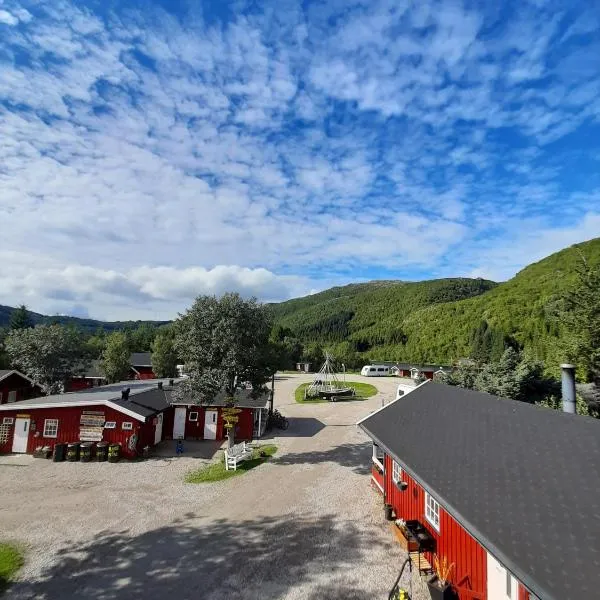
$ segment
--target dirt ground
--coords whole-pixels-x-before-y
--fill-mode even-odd
[[[187,598],[214,600],[231,599],[253,600],[296,599],[316,600],[386,598],[404,556],[384,523],[381,497],[370,488],[369,477],[371,444],[354,423],[394,397],[398,379],[351,377],[376,385],[381,392],[369,400],[308,405],[294,403],[294,389],[311,375],[280,375],[276,383],[275,406],[290,418],[290,429],[267,436],[265,441],[278,444],[279,453],[269,462],[240,477],[213,484],[197,485],[183,483],[185,472],[210,460],[219,448],[211,441],[188,445],[185,456],[174,458],[166,441],[159,457],[137,463],[55,463],[22,455],[0,456],[0,538],[16,540],[27,545],[27,562],[18,581],[6,592],[9,599],[58,599],[85,598],[89,600]]]

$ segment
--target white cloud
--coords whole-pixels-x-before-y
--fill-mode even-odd
[[[11,26],[15,26],[19,23],[19,19],[15,16],[6,10],[0,9],[0,23]]]
[[[42,306],[88,307],[90,314],[108,316],[165,313],[186,305],[196,290],[222,292],[227,286],[268,299],[281,298],[320,287],[319,281],[385,270],[409,278],[412,271],[450,274],[488,267],[503,276],[539,254],[534,247],[512,242],[528,228],[554,232],[551,240],[568,240],[595,230],[581,215],[594,211],[594,178],[566,191],[571,146],[545,148],[600,116],[600,78],[579,55],[560,46],[590,34],[577,18],[565,21],[531,5],[500,23],[497,10],[425,1],[409,7],[393,2],[303,4],[290,0],[283,11],[234,15],[227,23],[175,16],[150,3],[140,12],[112,12],[101,18],[73,2],[36,4],[35,17],[16,4],[3,11],[16,27],[4,27],[0,44],[0,205],[3,217],[0,251],[19,252],[20,271],[0,271],[2,303],[32,300]],[[48,267],[40,271],[39,256],[49,257]],[[578,206],[581,214],[573,214],[565,197]]]

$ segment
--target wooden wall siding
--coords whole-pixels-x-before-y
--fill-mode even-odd
[[[392,457],[385,456],[385,479],[386,501],[394,507],[397,516],[405,520],[415,519],[420,521],[430,532],[436,540],[437,554],[441,557],[446,557],[448,561],[456,564],[449,579],[458,589],[460,600],[485,600],[487,585],[487,559],[485,550],[448,514],[440,507],[440,534],[425,518],[425,491],[406,472],[402,472],[402,480],[408,482],[408,488],[401,492],[392,480]],[[427,560],[433,565],[433,557],[432,553],[426,553]]]
[[[205,410],[211,410],[210,406],[192,406],[187,408],[186,415],[185,434],[185,439],[200,440],[204,439]],[[253,409],[243,407],[238,415],[239,420],[236,426],[236,440],[240,441],[244,440],[248,441],[252,439],[254,423],[254,418]],[[227,432],[224,426],[224,421],[221,407],[214,407],[212,410],[218,410],[217,421],[217,427],[216,440],[224,440]],[[172,439],[174,412],[169,421],[167,435]],[[191,412],[198,412],[198,422],[190,421],[189,418]]]
[[[530,600],[530,596],[527,590],[523,585],[519,584],[518,593],[518,600]]]
[[[138,373],[132,372],[134,376],[133,378],[137,380],[155,379],[156,377],[151,367],[134,367]]]
[[[377,483],[381,486],[381,490],[375,486],[374,486],[380,493],[382,488],[383,490],[384,488],[384,478],[383,474],[381,474],[375,464],[372,464],[372,476]]]
[[[9,391],[16,391],[16,402],[23,400],[38,397],[42,395],[42,390],[37,386],[32,386],[30,382],[16,374],[13,374],[0,381],[0,404],[8,404]]]
[[[14,411],[1,411],[0,416],[0,423],[4,417],[11,417],[15,418],[19,415],[28,415],[31,421],[27,452],[32,454],[37,446],[48,446],[53,447],[55,443],[79,441],[80,425],[80,419],[82,411],[103,411],[106,421],[116,421],[116,429],[103,429],[103,441],[120,443],[122,447],[122,453],[126,456],[135,456],[135,452],[128,451],[127,443],[130,437],[134,433],[138,435],[137,448],[139,452],[143,447],[142,440],[153,439],[155,428],[150,417],[147,423],[142,423],[136,419],[111,408],[102,406],[88,407],[58,408],[50,408],[26,410],[17,406]],[[45,419],[59,419],[57,438],[49,438],[43,437]],[[10,430],[7,442],[0,446],[0,453],[12,453],[12,447],[14,424]],[[133,430],[122,430],[122,422],[133,422]]]

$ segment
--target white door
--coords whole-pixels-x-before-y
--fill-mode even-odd
[[[15,419],[15,426],[13,440],[12,452],[17,453],[26,453],[30,426],[30,418],[25,418],[19,417]]]
[[[184,407],[177,407],[175,410],[174,420],[173,435],[173,440],[182,439],[185,437],[185,428],[187,409]]]
[[[157,423],[155,429],[155,433],[154,444],[158,444],[162,439],[163,421],[163,414],[161,413],[157,415]]]
[[[215,440],[217,431],[217,418],[218,410],[205,410],[204,435],[204,439],[208,439]]]
[[[518,596],[517,581],[493,556],[488,553],[487,556],[487,600],[517,600]]]

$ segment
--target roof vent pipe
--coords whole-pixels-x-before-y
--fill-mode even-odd
[[[161,381],[159,381],[157,385],[158,387],[158,389],[162,389],[163,387],[163,382]]]
[[[122,400],[128,400],[130,392],[130,388],[125,388],[127,389],[122,390]]]
[[[574,414],[576,413],[576,400],[575,377],[575,365],[571,364],[561,364],[562,395],[563,407],[563,412]]]
[[[169,385],[172,387],[174,384],[174,379],[170,379],[169,381]]]

